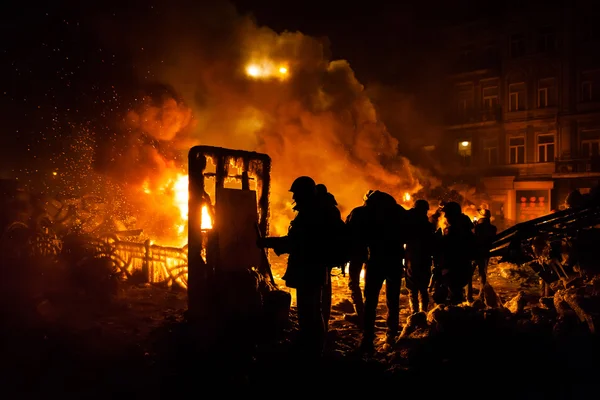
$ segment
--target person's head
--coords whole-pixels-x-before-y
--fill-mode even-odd
[[[446,220],[451,223],[456,220],[456,218],[460,216],[462,214],[462,210],[459,204],[455,202],[451,201],[453,202],[448,202],[443,206],[443,210]]]
[[[413,208],[420,214],[428,215],[427,214],[430,208],[429,204],[426,200],[422,199],[419,199],[414,202]]]
[[[318,184],[315,186],[316,194],[319,195],[324,195],[328,193],[328,191],[327,187],[323,184]]]
[[[491,217],[491,212],[489,209],[483,208],[479,210],[479,218],[482,219],[490,219]]]
[[[582,205],[584,198],[580,191],[578,190],[572,190],[574,191],[570,192],[565,201],[567,207],[572,208],[578,207]]]
[[[315,199],[317,190],[315,181],[311,178],[307,176],[302,176],[295,179],[291,186],[289,190],[292,194],[292,198],[297,206],[303,207],[302,206],[311,202]]]

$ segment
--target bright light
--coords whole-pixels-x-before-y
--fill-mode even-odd
[[[405,192],[403,198],[404,196],[404,201],[407,202],[409,202],[411,199],[411,195],[407,192]]]
[[[57,176],[58,173],[55,171],[53,172],[52,173],[53,176]]]
[[[261,72],[259,67],[255,65],[249,65],[246,70],[247,74],[250,76],[254,77],[258,77],[260,75],[260,71]]]
[[[282,67],[279,68],[279,72],[282,74],[287,74],[288,70],[287,68],[282,66]]]
[[[461,145],[464,147],[468,147],[470,143],[471,142],[466,141],[462,141],[464,142],[461,142]]]
[[[205,230],[206,229],[212,229],[212,220],[207,207],[206,205],[203,205],[201,210],[202,214],[202,218],[201,229]]]

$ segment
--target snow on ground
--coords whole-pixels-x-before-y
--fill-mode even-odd
[[[492,259],[488,271],[488,281],[505,303],[523,290],[532,303],[538,303],[540,289],[538,284],[539,280],[529,268],[525,266],[520,268],[513,264],[499,263],[497,259]],[[350,292],[348,288],[348,277],[342,275],[338,269],[334,269],[332,273],[332,309],[330,325],[330,329],[334,331],[333,335],[337,338],[338,346],[345,350],[349,350],[357,347],[361,338],[360,330],[353,324],[344,319],[349,302],[351,301]],[[272,271],[276,282],[280,289],[287,291],[292,295],[292,310],[295,306],[295,290],[287,288],[281,278],[286,271],[287,256],[276,256],[271,253],[270,258]],[[385,336],[385,317],[387,310],[385,302],[385,282],[380,295],[376,325],[379,329],[377,333],[380,343],[379,348],[381,350]],[[407,292],[403,282],[401,300],[401,312],[400,321],[403,326],[409,315],[409,310]],[[479,290],[479,282],[477,273],[475,273],[473,282],[475,297]],[[361,286],[364,290],[364,279],[362,279]],[[431,302],[430,309],[435,305]]]

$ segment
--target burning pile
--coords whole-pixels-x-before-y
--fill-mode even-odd
[[[325,45],[321,41],[296,32],[277,33],[235,13],[229,5],[212,6],[203,13],[190,15],[176,10],[171,4],[154,6],[156,13],[133,28],[129,22],[111,16],[111,30],[102,32],[107,49],[117,54],[133,54],[142,79],[153,83],[139,86],[130,93],[119,93],[120,88],[114,84],[112,92],[120,94],[123,103],[105,115],[103,120],[111,129],[110,133],[92,127],[95,151],[92,160],[94,172],[121,188],[123,209],[134,216],[130,229],[141,228],[159,242],[170,245],[185,245],[187,213],[187,149],[200,144],[254,151],[269,154],[273,160],[271,202],[271,234],[284,234],[291,216],[289,185],[297,175],[308,175],[325,184],[336,197],[344,215],[362,202],[362,197],[369,188],[388,191],[399,200],[407,200],[420,189],[419,172],[405,158],[398,156],[398,139],[388,132],[377,111],[346,61],[329,59]]]

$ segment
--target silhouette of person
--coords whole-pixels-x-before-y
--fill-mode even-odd
[[[468,285],[469,280],[472,275],[472,262],[476,248],[475,238],[473,233],[474,225],[468,216],[463,213],[459,204],[455,202],[449,202],[444,205],[443,211],[448,225],[442,238],[441,282],[443,282],[442,289],[448,291],[450,304],[459,304],[464,301],[464,287]],[[436,295],[436,299],[446,297]]]
[[[337,206],[338,204],[334,195],[330,193],[324,184],[317,184],[316,187],[317,202],[318,206],[325,214],[327,223],[332,225],[330,227],[332,232],[338,237],[344,233],[334,231],[344,229],[344,223],[341,217],[341,213]],[[326,333],[329,329],[329,322],[331,311],[332,296],[331,273],[331,269],[335,267],[341,267],[344,265],[338,265],[337,261],[333,259],[327,262],[328,266],[328,271],[327,280],[323,287],[322,294],[322,310],[325,329]],[[331,243],[332,248],[330,249],[333,253],[335,243]],[[343,264],[342,262],[338,263]]]
[[[475,237],[478,254],[474,262],[474,267],[478,270],[482,289],[487,281],[487,270],[489,262],[489,258],[488,253],[495,237],[497,232],[497,227],[491,223],[491,213],[489,209],[481,209],[479,212],[480,218],[475,225],[474,230]],[[473,301],[473,289],[472,284],[473,276],[471,273],[471,278],[468,285],[467,292],[467,297],[468,301]],[[480,295],[483,293],[480,289]]]
[[[407,238],[406,247],[405,265],[406,271],[405,282],[410,295],[409,302],[411,313],[428,310],[429,300],[428,287],[431,279],[432,271],[432,249],[434,237],[434,227],[428,218],[429,203],[425,200],[417,200],[412,208],[407,212],[409,229],[410,233]]]
[[[363,198],[363,205],[354,208],[349,214],[346,219],[346,223],[350,240],[350,247],[351,249],[348,270],[348,286],[356,313],[354,316],[348,315],[346,319],[362,327],[364,316],[364,304],[363,293],[360,286],[360,276],[364,266],[368,258],[368,246],[367,239],[369,216],[366,201],[368,197],[374,191],[370,190]]]
[[[384,281],[386,284],[386,300],[388,312],[386,320],[387,324],[386,343],[390,344],[394,343],[399,329],[400,297],[401,284],[403,275],[404,241],[406,211],[391,195],[376,190],[369,195],[365,203],[369,215],[367,231],[367,241],[369,252],[366,268],[365,281],[365,297],[363,335],[360,347],[362,351],[369,352],[374,350],[376,312],[380,294]]]
[[[317,195],[315,180],[307,176],[301,176],[292,183],[290,190],[294,204],[293,210],[297,212],[296,216],[290,224],[287,235],[282,237],[272,237],[259,239],[256,244],[261,248],[272,248],[278,255],[289,254],[286,272],[283,277],[288,287],[296,289],[296,293],[299,333],[299,348],[300,354],[309,357],[322,355],[325,331],[322,310],[322,294],[323,286],[328,282],[328,265],[326,260],[328,251],[327,240],[331,234],[328,230],[327,211],[320,207]]]

